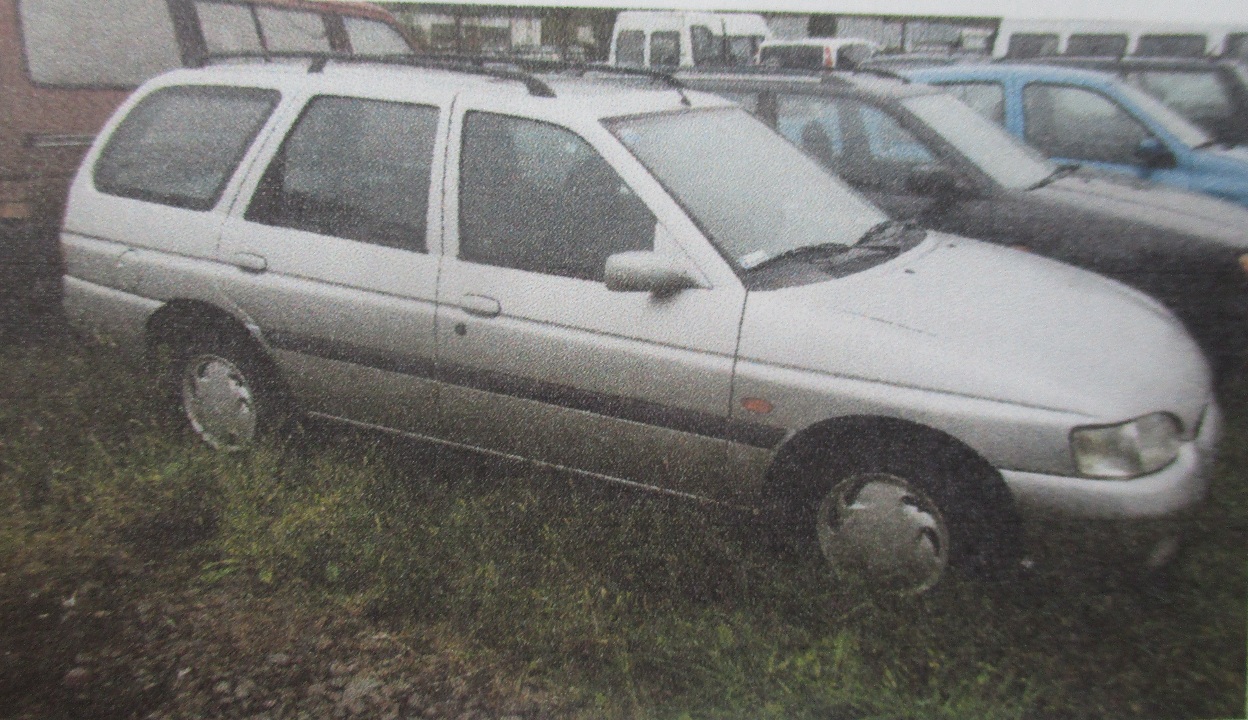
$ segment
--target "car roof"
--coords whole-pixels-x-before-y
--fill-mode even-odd
[[[1050,64],[1056,66],[1065,66],[1097,68],[1124,69],[1142,68],[1147,69],[1207,70],[1214,70],[1224,67],[1232,67],[1235,62],[1214,57],[1204,58],[1147,56],[1106,57],[1086,56],[1053,56],[1036,58],[1031,61],[1040,64]]]
[[[676,74],[678,79],[694,87],[730,86],[744,90],[786,89],[818,94],[840,95],[853,94],[896,100],[917,96],[939,94],[942,90],[924,84],[911,82],[903,76],[892,77],[890,72],[877,72],[778,70],[769,69],[760,72],[733,70],[688,71]]]
[[[601,118],[678,110],[690,107],[729,106],[726,101],[709,94],[679,90],[643,75],[626,77],[622,83],[614,75],[609,82],[598,78],[510,71],[511,75],[490,75],[483,71],[448,67],[415,67],[399,62],[373,61],[363,58],[336,58],[325,62],[292,58],[277,62],[230,62],[201,68],[173,70],[148,83],[162,86],[186,84],[202,85],[215,84],[273,88],[277,90],[334,92],[349,96],[355,94],[386,94],[387,88],[402,88],[396,94],[422,88],[432,92],[477,93],[516,98],[536,97],[558,103],[573,112]],[[553,92],[554,97],[543,97],[527,86],[524,77]]]
[[[911,69],[898,69],[899,73],[916,80],[923,82],[958,79],[967,80],[1003,80],[1010,79],[1033,80],[1044,80],[1091,85],[1114,85],[1117,81],[1105,73],[1087,69],[1044,64],[994,63],[992,64],[961,64]]]

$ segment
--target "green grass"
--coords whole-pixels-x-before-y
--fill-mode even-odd
[[[743,518],[693,505],[335,427],[314,427],[292,439],[231,457],[210,453],[179,429],[150,380],[119,365],[109,351],[55,340],[47,345],[0,349],[0,384],[7,389],[0,418],[0,573],[84,573],[120,550],[187,568],[202,585],[232,582],[254,593],[308,592],[340,606],[369,612],[380,624],[436,626],[488,663],[581,699],[581,714],[594,717],[971,718],[1241,717],[1245,707],[1245,527],[1248,499],[1242,476],[1248,465],[1248,390],[1231,386],[1223,392],[1230,423],[1222,464],[1185,556],[1160,582],[1088,575],[1058,567],[1018,583],[953,582],[930,597],[914,600],[876,598],[822,582],[819,565],[769,552]]]

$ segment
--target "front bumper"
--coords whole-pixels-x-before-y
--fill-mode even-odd
[[[1150,567],[1162,566],[1176,554],[1186,519],[1206,496],[1224,420],[1217,405],[1211,401],[1195,439],[1184,444],[1174,462],[1156,473],[1130,480],[1095,480],[1010,471],[1000,473],[1011,491],[1024,522],[1024,532],[1029,548],[1045,556],[1056,553],[1065,558],[1090,557]]]

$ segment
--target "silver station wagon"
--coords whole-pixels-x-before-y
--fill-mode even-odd
[[[192,430],[217,449],[241,449],[293,411],[529,460],[595,477],[754,511],[838,569],[903,592],[924,591],[954,570],[1008,570],[1059,520],[1089,531],[1107,526],[1139,562],[1164,563],[1176,548],[1177,518],[1202,500],[1221,422],[1206,363],[1180,324],[1158,303],[1123,285],[1043,258],[895,222],[749,114],[718,98],[657,83],[623,83],[428,60],[397,63],[320,60],[233,64],[170,73],[143,85],[101,132],[73,184],[63,231],[65,309],[72,321],[135,355],[173,358],[166,370]]]

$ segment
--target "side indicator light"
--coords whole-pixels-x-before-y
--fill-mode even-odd
[[[763,398],[747,397],[741,400],[741,406],[746,410],[758,414],[769,414],[774,408],[771,402]]]

